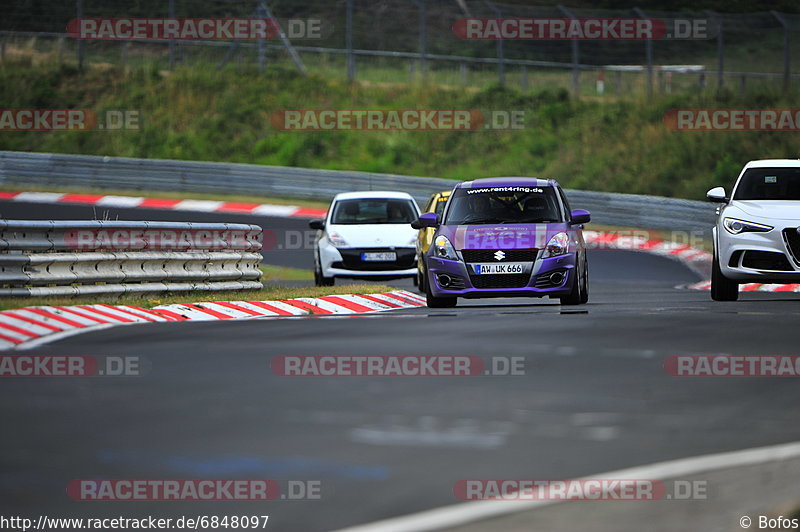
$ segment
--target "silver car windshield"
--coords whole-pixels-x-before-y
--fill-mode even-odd
[[[800,200],[800,168],[782,168],[752,168],[745,171],[736,188],[733,199],[738,200]]]

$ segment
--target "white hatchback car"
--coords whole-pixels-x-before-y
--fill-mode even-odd
[[[370,191],[342,193],[335,196],[328,210],[325,220],[311,220],[309,226],[320,231],[314,245],[315,275],[315,285],[320,286],[332,286],[337,278],[366,278],[376,280],[384,280],[408,277],[416,279],[417,269],[416,244],[418,232],[409,225],[418,219],[420,213],[417,203],[410,194],[399,192]]]
[[[738,299],[739,284],[743,282],[782,283],[800,283],[800,160],[781,160],[750,161],[743,169],[729,198],[721,186],[707,191],[708,199],[722,204],[717,211],[718,219],[713,229],[714,249],[711,296],[716,301],[733,301]]]

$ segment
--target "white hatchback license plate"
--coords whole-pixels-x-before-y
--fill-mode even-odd
[[[472,266],[475,273],[479,275],[486,274],[516,274],[525,272],[526,263],[504,263],[502,264],[473,264]]]
[[[369,262],[387,262],[396,261],[396,252],[363,252],[361,256],[362,261]]]

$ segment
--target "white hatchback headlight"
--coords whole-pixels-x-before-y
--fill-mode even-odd
[[[771,226],[746,221],[734,218],[723,218],[723,225],[728,232],[735,235],[746,232],[766,232],[770,231],[774,228]]]
[[[348,244],[342,236],[335,232],[328,233],[328,238],[332,244],[336,247],[346,247]]]

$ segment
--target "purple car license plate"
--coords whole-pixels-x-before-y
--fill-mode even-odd
[[[513,274],[524,273],[526,264],[524,263],[505,263],[501,264],[473,264],[472,266],[475,273],[479,275],[488,274]]]

